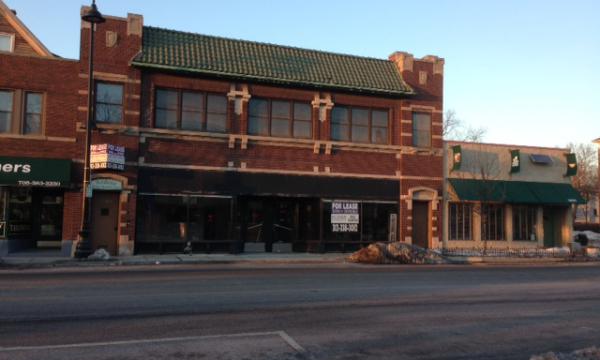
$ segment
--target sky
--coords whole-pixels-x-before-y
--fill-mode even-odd
[[[383,0],[301,0],[226,0],[219,1],[189,0],[97,0],[98,9],[105,15],[124,16],[128,13],[142,14],[146,25],[199,33],[385,59],[395,51],[405,51],[420,57],[431,54],[445,58],[444,91],[444,110],[452,109],[465,124],[486,129],[485,142],[540,146],[564,146],[569,142],[588,143],[600,136],[600,0],[487,0],[431,0],[427,1]],[[53,52],[63,57],[78,58],[80,7],[91,2],[74,0],[47,1],[33,0],[4,0],[39,39]]]

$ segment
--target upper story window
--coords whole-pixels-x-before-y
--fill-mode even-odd
[[[413,132],[412,136],[413,142],[413,146],[418,147],[431,147],[431,140],[432,136],[431,131],[431,114],[426,113],[415,112],[413,115]]]
[[[155,127],[160,128],[215,132],[226,132],[227,128],[227,106],[228,104],[226,96],[221,95],[187,91],[162,89],[157,89],[156,96]]]
[[[123,115],[123,84],[105,83],[100,82],[96,84],[95,113],[95,121],[101,123],[119,124],[122,123]]]
[[[259,99],[251,99],[249,106],[248,133],[252,135],[274,136],[281,137],[312,138],[312,106],[308,103],[304,103],[291,101]]]
[[[39,93],[27,92],[25,95],[25,105],[24,107],[25,113],[23,125],[23,134],[41,134],[42,130],[42,108],[43,96]]]
[[[380,144],[388,144],[389,122],[388,111],[365,108],[357,108],[338,106],[333,108],[331,120],[331,137],[333,140]]]
[[[14,91],[6,91],[2,90],[4,91],[0,91],[0,133],[4,133],[11,132],[12,130],[13,105],[14,99]]]
[[[34,92],[25,92],[21,90],[0,90],[0,133],[13,133],[31,135],[42,134],[43,109],[43,94]]]
[[[14,35],[10,34],[8,34],[0,33],[0,51],[9,52],[13,52],[14,48]]]

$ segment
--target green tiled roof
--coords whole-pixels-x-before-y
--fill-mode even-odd
[[[404,81],[393,62],[386,60],[340,54],[262,43],[231,39],[183,32],[151,27],[144,27],[142,52],[134,59],[133,64],[142,67],[187,72],[270,83],[286,84],[318,88],[396,96],[414,93]]]

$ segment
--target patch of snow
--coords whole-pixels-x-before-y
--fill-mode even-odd
[[[92,254],[88,256],[89,261],[90,260],[108,260],[112,257],[110,255],[105,249],[101,248],[97,250]]]

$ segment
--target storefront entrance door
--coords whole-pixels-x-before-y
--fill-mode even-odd
[[[117,254],[118,219],[119,201],[119,193],[111,192],[104,192],[98,191],[94,192],[92,204],[92,235],[93,249],[105,248],[112,256]]]
[[[555,213],[554,209],[545,207],[543,210],[543,219],[544,241],[544,247],[550,248],[555,246]]]
[[[280,249],[286,249],[294,251],[306,251],[306,241],[316,239],[317,224],[315,224],[318,218],[316,200],[310,199],[278,198],[247,198],[242,201],[245,211],[245,227],[244,242],[264,243],[266,252],[278,251],[273,247]]]
[[[429,206],[428,202],[420,201],[413,201],[413,220],[412,224],[413,228],[413,236],[412,243],[423,248],[429,248]]]

